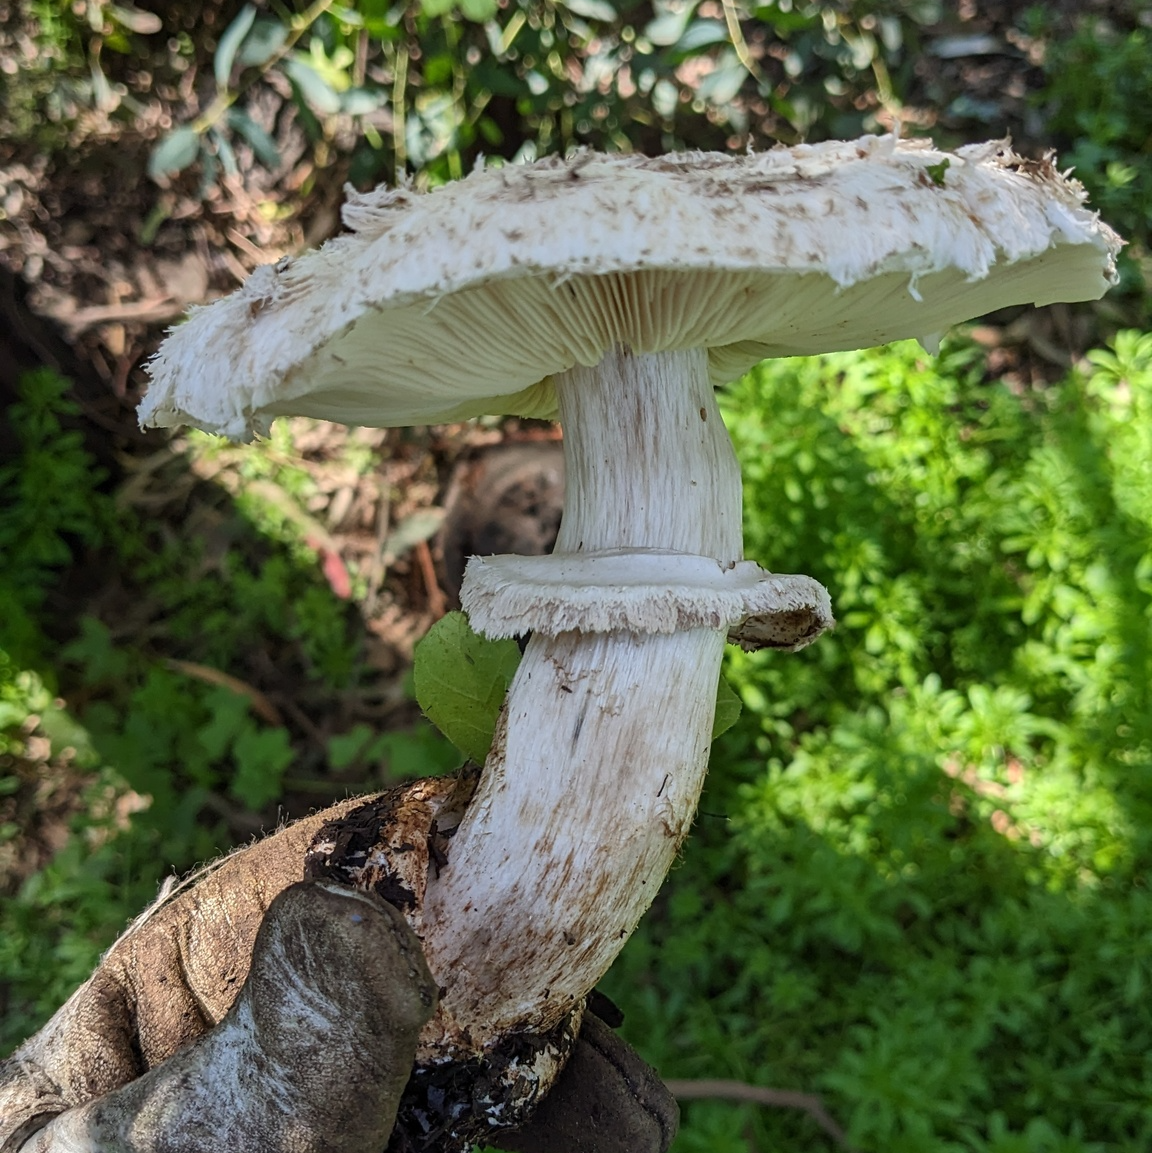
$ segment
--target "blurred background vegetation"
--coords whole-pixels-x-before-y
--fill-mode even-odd
[[[723,1078],[817,1095],[848,1136],[842,1142],[803,1110],[689,1101],[677,1153],[858,1149],[862,1153],[1145,1153],[1152,1144],[1152,701],[1152,342],[1147,317],[1152,179],[1152,7],[1147,3],[744,2],[740,0],[453,0],[286,3],[0,0],[0,905],[0,1053],[8,1050],[58,1006],[164,878],[313,806],[459,762],[411,702],[411,647],[447,606],[436,536],[452,471],[485,445],[554,435],[516,420],[390,432],[281,421],[269,441],[240,448],[195,435],[139,434],[131,414],[162,327],[269,262],[333,234],[344,185],[411,179],[426,187],[465,175],[481,156],[512,163],[585,144],[605,150],[741,149],[899,129],[950,145],[1011,133],[1026,154],[1056,146],[1110,223],[1128,238],[1121,287],[1095,306],[1004,311],[952,336],[934,361],[914,345],[762,366],[725,392],[724,407],[745,472],[747,553],[773,569],[811,573],[831,588],[840,628],[798,656],[731,654],[727,672],[745,711],[717,744],[699,821],[679,867],[607,981],[635,1045],[670,1078]]]

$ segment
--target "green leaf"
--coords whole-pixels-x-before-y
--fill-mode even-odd
[[[437,508],[429,508],[416,511],[403,519],[389,534],[384,543],[382,550],[386,563],[390,563],[405,554],[416,545],[431,538],[440,528],[444,520],[444,510]]]
[[[250,809],[258,811],[280,794],[282,774],[295,757],[286,729],[258,729],[253,725],[240,733],[233,746],[237,769],[229,790]]]
[[[269,134],[246,114],[235,108],[228,113],[228,123],[247,140],[257,158],[267,169],[274,170],[280,166],[281,158],[278,148]]]
[[[473,632],[464,614],[456,611],[442,618],[416,647],[413,672],[415,694],[420,707],[439,730],[471,759],[481,764],[487,755],[500,708],[521,659],[519,648],[513,640],[491,641]],[[743,704],[722,675],[719,681],[711,740],[715,739],[737,722]]]
[[[716,68],[702,79],[697,90],[698,97],[717,106],[727,105],[735,99],[748,76],[747,71],[734,52],[728,49],[719,58]]]
[[[695,4],[690,4],[681,10],[663,12],[645,26],[642,36],[655,45],[665,47],[678,43],[695,11]]]
[[[736,723],[742,711],[742,703],[739,697],[722,674],[718,683],[716,704],[711,739],[714,741]]]
[[[494,18],[498,10],[498,0],[460,0],[460,9],[465,18],[476,23],[483,23]]]
[[[106,9],[108,15],[117,23],[133,32],[144,35],[151,35],[160,32],[163,28],[163,23],[160,17],[151,12],[146,12],[131,6],[111,4]]]
[[[298,89],[301,95],[316,111],[328,115],[341,111],[341,100],[339,95],[311,65],[297,56],[285,61],[282,66],[285,73]]]
[[[421,0],[421,12],[426,16],[433,18],[445,15],[454,10],[457,6],[457,0]]]
[[[327,754],[330,767],[337,772],[345,769],[357,762],[368,747],[373,738],[373,731],[370,726],[364,723],[357,723],[348,733],[331,736],[327,742]]]
[[[491,744],[496,719],[520,660],[520,650],[513,640],[490,641],[474,633],[463,612],[449,614],[436,623],[415,648],[413,676],[417,701],[427,716],[440,731],[472,760],[482,764]]]
[[[287,39],[288,31],[282,23],[273,19],[261,19],[254,24],[241,45],[238,58],[242,66],[259,68],[271,60],[282,47]]]
[[[372,36],[383,39],[395,39],[397,32],[397,21],[402,19],[404,8],[394,8],[390,0],[360,0],[355,7],[363,20],[365,28]]]
[[[353,28],[361,28],[365,26],[365,18],[362,13],[346,6],[334,6],[328,11],[331,17],[346,27]]]
[[[250,722],[248,717],[249,705],[247,698],[223,686],[212,690],[207,699],[210,715],[209,721],[198,729],[197,738],[202,749],[213,760],[223,757],[232,743]]]
[[[945,174],[950,165],[950,160],[946,158],[936,164],[926,166],[926,171],[936,186],[941,187],[945,187]]]
[[[239,169],[234,151],[226,135],[218,128],[212,128],[211,134],[216,150],[217,155],[226,174],[230,177],[236,177],[239,173]]]
[[[690,53],[706,46],[729,41],[729,34],[723,21],[710,20],[698,20],[692,23],[675,43],[675,51],[679,53]]]
[[[387,782],[438,775],[458,769],[461,763],[461,752],[424,719],[408,730],[399,730],[381,734],[369,749],[365,759],[373,763],[385,761],[384,778]]]
[[[256,14],[256,8],[249,4],[244,7],[221,36],[214,57],[214,74],[218,88],[223,89],[227,88],[236,54],[254,22]]]
[[[387,97],[383,90],[362,88],[351,88],[341,95],[342,110],[346,113],[357,116],[367,115],[382,107],[386,103]]]
[[[195,161],[200,151],[200,136],[191,126],[184,126],[174,130],[161,139],[151,152],[148,163],[148,175],[155,180],[177,174]]]
[[[658,114],[666,119],[671,118],[676,111],[679,101],[679,92],[675,85],[665,79],[659,79],[652,89],[652,103]]]
[[[593,20],[604,22],[612,22],[618,19],[618,15],[614,7],[605,0],[563,0],[564,6],[577,15]]]

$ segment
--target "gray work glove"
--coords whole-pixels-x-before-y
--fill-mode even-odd
[[[675,1100],[650,1066],[597,1016],[586,1013],[576,1047],[555,1087],[524,1126],[492,1138],[495,1145],[509,1153],[667,1153],[678,1126],[679,1110]]]
[[[383,1150],[391,1132],[400,1096],[411,1072],[419,1032],[435,1010],[436,990],[415,937],[399,912],[376,897],[324,882],[294,884],[273,899],[255,940],[248,977],[232,1008],[216,1026],[158,1066],[120,1088],[61,1114],[16,1148],[23,1153],[329,1153]]]
[[[344,1153],[379,1153],[387,1145],[421,1030],[434,1011],[436,992],[417,940],[400,913],[377,897],[325,881],[292,884],[273,900],[255,938],[250,969],[241,992],[223,1020],[167,1060],[122,1087],[67,1111],[48,1086],[24,1119],[0,1117],[0,1153]],[[492,1138],[511,1153],[666,1153],[677,1124],[677,1105],[651,1069],[596,1016],[587,1014],[576,1049],[556,1087],[525,1126]]]

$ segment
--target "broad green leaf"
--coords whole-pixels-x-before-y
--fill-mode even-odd
[[[427,716],[469,758],[482,764],[490,746],[497,717],[521,658],[518,646],[512,640],[490,641],[473,632],[463,613],[450,613],[437,623],[416,647],[413,672],[416,699]],[[711,740],[735,724],[741,712],[742,703],[722,675],[719,681]]]
[[[221,90],[227,88],[236,54],[254,22],[256,14],[256,8],[249,4],[244,7],[221,36],[214,57],[214,74],[217,85]]]
[[[689,26],[675,44],[674,50],[679,53],[691,53],[703,47],[729,41],[728,29],[722,20],[697,20]]]
[[[722,674],[718,684],[715,712],[711,737],[713,741],[735,724],[739,717],[742,710],[742,703],[739,697]]]
[[[322,76],[309,63],[298,57],[294,57],[284,62],[282,66],[285,73],[294,84],[307,102],[317,111],[323,114],[333,114],[341,110],[340,96]]]
[[[273,19],[261,19],[254,24],[244,39],[239,51],[238,58],[242,66],[259,68],[271,60],[284,44],[287,38],[288,31],[280,21]]]
[[[644,38],[657,46],[667,47],[677,43],[683,35],[685,30],[695,11],[695,4],[690,4],[678,11],[665,11],[647,24],[643,31]]]
[[[499,9],[498,0],[461,0],[460,7],[462,14],[468,19],[476,23],[483,23],[493,18]]]
[[[445,15],[454,10],[457,6],[458,0],[421,0],[420,6],[422,13],[426,16],[433,18]]]
[[[410,729],[386,732],[380,735],[367,750],[365,759],[375,765],[382,761],[385,781],[395,781],[437,775],[459,769],[461,762],[461,751],[448,741],[433,725],[422,719]]]
[[[234,108],[228,113],[228,123],[247,140],[258,160],[267,168],[271,170],[280,167],[281,158],[278,148],[269,134],[246,114]]]
[[[491,743],[496,719],[512,678],[520,661],[520,650],[514,640],[490,641],[474,633],[463,613],[454,612],[439,620],[415,648],[413,673],[416,698],[424,712],[440,731],[472,760],[483,763]]]
[[[605,22],[614,22],[618,17],[616,10],[607,0],[563,0],[564,6],[577,15],[590,19]]]
[[[237,770],[230,784],[230,791],[252,810],[260,810],[281,793],[281,777],[296,755],[285,728],[259,729],[253,725],[245,728],[238,736],[233,747]]]
[[[176,129],[169,133],[153,148],[148,161],[148,175],[154,179],[177,174],[195,161],[200,151],[200,136],[191,126],[184,126]]]

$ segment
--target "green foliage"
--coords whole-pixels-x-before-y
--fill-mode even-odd
[[[455,612],[442,617],[418,644],[414,659],[413,676],[417,699],[426,715],[469,759],[482,764],[491,745],[496,719],[520,659],[520,653],[515,640],[489,641],[472,631],[463,613]]]
[[[347,786],[287,774],[303,759],[298,736],[257,714],[242,678],[255,643],[279,656],[296,684],[316,683],[328,692],[354,688],[365,677],[346,604],[326,585],[302,536],[316,528],[294,502],[309,497],[307,476],[284,462],[291,446],[281,438],[246,461],[250,483],[244,502],[263,534],[238,518],[217,524],[216,555],[206,556],[209,542],[161,536],[137,521],[128,504],[102,491],[103,478],[67,420],[76,413],[65,381],[46,371],[27,374],[8,416],[21,450],[0,469],[0,851],[20,833],[63,845],[46,864],[0,895],[0,1052],[33,1030],[83,980],[114,937],[152,898],[164,872],[183,871],[229,847],[236,834],[220,818],[249,812],[274,821],[277,803],[290,784],[338,797]],[[367,778],[393,781],[456,764],[458,754],[426,726],[362,740],[341,767],[355,763]],[[147,631],[121,628],[117,615],[66,620],[54,605],[75,603],[55,593],[67,567],[82,562],[96,580],[109,557],[132,587],[119,591],[121,609],[159,623]],[[13,798],[23,814],[35,810],[35,798],[62,790],[78,793],[54,824],[28,831],[3,816]],[[70,711],[55,695],[64,686],[77,705]]]
[[[328,759],[332,768],[341,771],[359,766],[384,765],[383,780],[397,782],[421,776],[437,775],[460,768],[460,752],[429,724],[423,723],[406,730],[379,732],[364,724],[355,725],[348,733],[331,738],[328,743]]]
[[[1050,131],[1068,143],[1061,151],[1061,163],[1074,166],[1078,178],[1086,185],[1093,206],[1127,239],[1138,246],[1121,257],[1121,268],[1128,290],[1148,288],[1149,241],[1152,236],[1152,159],[1148,146],[1148,110],[1152,97],[1152,73],[1147,65],[1152,51],[1152,33],[1147,27],[1117,28],[1095,19],[1083,21],[1073,36],[1052,38],[1045,61],[1047,88],[1040,96]],[[1046,18],[1037,10],[1036,21],[1042,29]]]
[[[712,737],[714,741],[721,735],[729,730],[738,721],[743,707],[740,699],[726,679],[722,675],[719,680],[716,705],[713,722]]]
[[[11,39],[29,61],[15,76],[0,72],[0,99],[11,111],[0,122],[9,137],[60,145],[90,121],[158,120],[157,97],[174,123],[151,147],[147,173],[160,184],[195,171],[202,197],[252,164],[283,175],[282,141],[266,122],[268,87],[287,93],[317,168],[327,167],[334,150],[347,156],[355,183],[364,184],[414,171],[432,184],[461,177],[481,154],[520,159],[587,145],[610,151],[724,146],[734,137],[792,141],[854,135],[878,127],[877,112],[897,107],[924,29],[941,15],[937,0],[901,4],[880,12],[867,3],[798,2],[716,6],[668,0],[642,5],[591,0],[544,3],[539,0],[414,0],[399,4],[360,0],[337,5],[321,0],[299,7],[243,5],[223,27],[215,11],[191,37],[174,14],[157,16],[123,5],[88,3],[83,10],[27,0],[19,6],[21,36]],[[194,116],[174,94],[192,81],[199,95]]]
[[[468,758],[481,765],[488,754],[499,712],[522,656],[515,640],[493,641],[473,632],[464,613],[454,612],[438,621],[415,648],[413,675],[416,697],[426,715]],[[742,706],[738,697],[722,676],[718,685],[712,740],[732,727],[739,717]]]
[[[63,420],[78,413],[78,407],[66,397],[68,382],[46,368],[24,375],[19,382],[18,401],[8,408],[7,420],[23,451],[8,464],[0,464],[0,556],[5,559],[0,571],[0,603],[6,611],[4,645],[15,654],[24,656],[38,648],[36,615],[51,584],[50,575],[78,557],[83,549],[100,543],[110,520],[110,501],[100,490],[102,476],[83,447],[81,433],[64,429]]]
[[[821,1094],[861,1153],[1137,1152],[1152,1141],[1149,986],[1152,975],[1152,711],[1148,703],[1152,630],[1152,338],[1127,332],[1056,388],[1022,396],[982,380],[974,350],[954,342],[933,365],[916,346],[763,365],[731,389],[723,402],[745,472],[747,552],[773,569],[809,572],[828,583],[841,623],[833,634],[798,655],[732,653],[727,674],[746,706],[742,720],[719,742],[697,832],[664,894],[610,976],[609,991],[627,1011],[629,1032],[667,1076],[730,1077]],[[690,1103],[676,1150],[831,1150],[836,1147],[801,1113]]]

